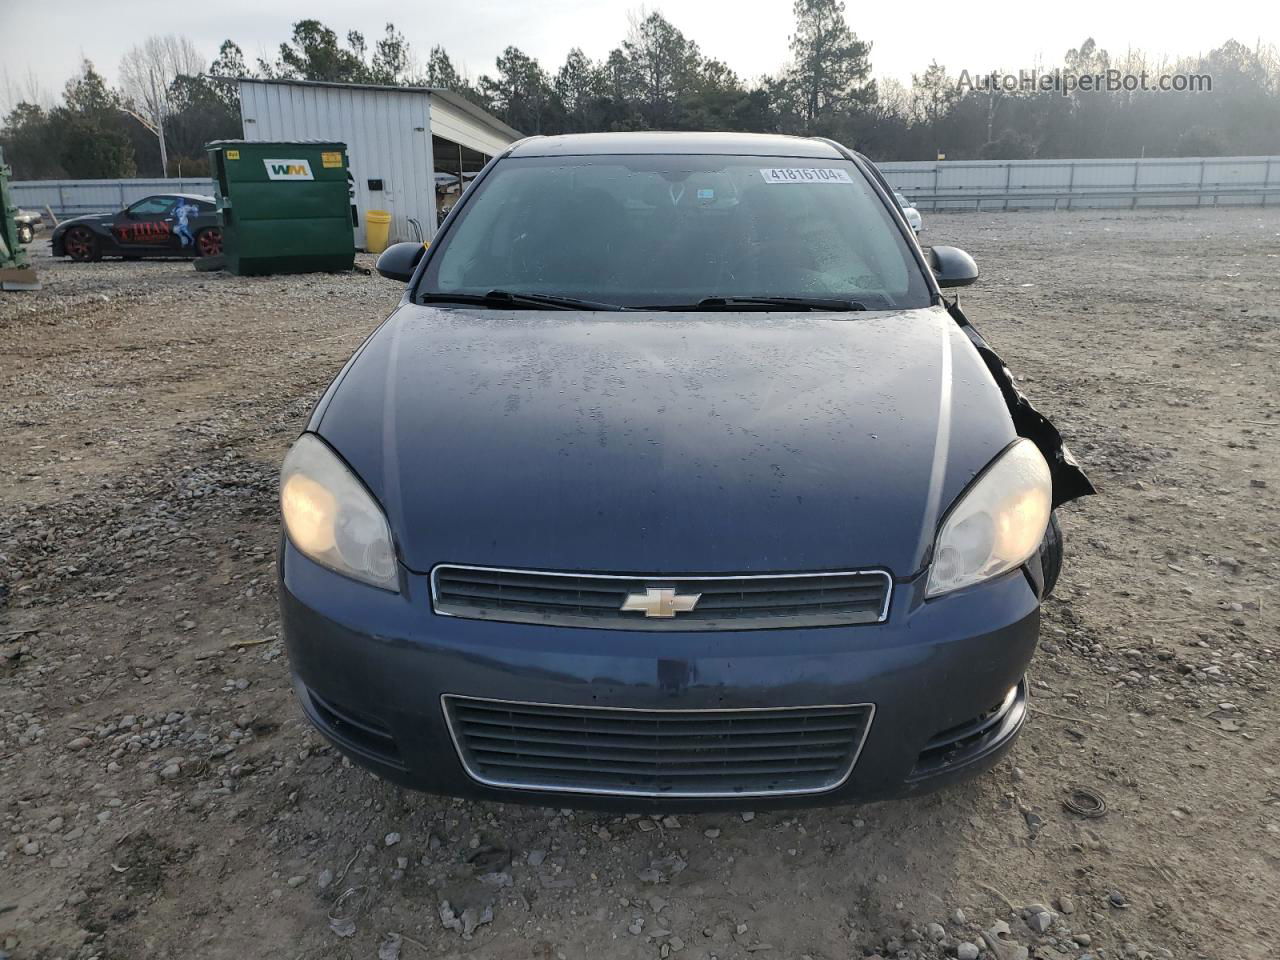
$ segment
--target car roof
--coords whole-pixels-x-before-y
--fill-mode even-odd
[[[520,157],[639,154],[732,155],[790,157],[824,159],[845,159],[844,155],[835,144],[824,140],[780,135],[721,132],[624,132],[533,137],[517,142],[511,149],[509,156]]]
[[[148,199],[151,197],[165,197],[204,201],[210,203],[217,203],[213,196],[184,193],[159,193],[150,195],[140,199]]]

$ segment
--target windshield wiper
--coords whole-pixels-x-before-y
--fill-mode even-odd
[[[531,309],[588,310],[617,311],[628,309],[616,304],[534,293],[518,293],[496,289],[483,294],[446,293],[442,292],[426,292],[420,295],[419,302],[452,302],[492,307],[501,307]]]
[[[870,309],[864,304],[855,300],[839,298],[779,297],[706,297],[694,304],[682,305],[657,305],[648,309],[679,311],[707,311],[778,307],[793,310],[806,310],[835,312],[848,311],[864,311]]]

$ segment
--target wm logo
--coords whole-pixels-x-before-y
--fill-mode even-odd
[[[273,180],[314,180],[308,159],[264,159],[264,163],[268,179]]]

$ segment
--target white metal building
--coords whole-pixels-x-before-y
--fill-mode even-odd
[[[449,205],[457,193],[457,177],[470,178],[486,161],[522,135],[502,121],[453,92],[439,88],[387,86],[287,80],[242,79],[238,81],[245,140],[335,140],[347,144],[358,222],[355,228],[356,246],[364,247],[364,212],[384,209],[392,214],[391,241],[432,238],[440,204]]]

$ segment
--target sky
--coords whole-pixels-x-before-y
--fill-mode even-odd
[[[394,21],[423,61],[430,46],[441,43],[473,79],[492,69],[495,56],[509,43],[520,47],[553,73],[571,47],[580,45],[591,58],[602,58],[625,37],[630,13],[659,10],[709,55],[723,60],[746,80],[777,72],[788,60],[787,38],[793,25],[790,1],[696,0],[642,6],[635,0],[417,0],[410,2],[327,0],[264,3],[259,0],[221,0],[181,3],[170,0],[0,0],[0,65],[10,84],[27,85],[33,77],[49,98],[57,95],[84,55],[114,83],[121,54],[149,34],[177,33],[190,37],[209,60],[226,37],[239,43],[251,63],[257,55],[275,59],[275,51],[298,18],[315,17],[342,34],[358,28],[370,42]],[[953,73],[988,71],[997,66],[1012,71],[1059,63],[1065,51],[1090,36],[1114,54],[1135,46],[1155,55],[1181,56],[1206,52],[1232,37],[1246,44],[1280,44],[1280,7],[1271,0],[1218,0],[1211,7],[1142,6],[1103,0],[1053,4],[986,0],[979,4],[847,3],[847,19],[861,39],[872,42],[873,74],[907,83],[935,58]]]

